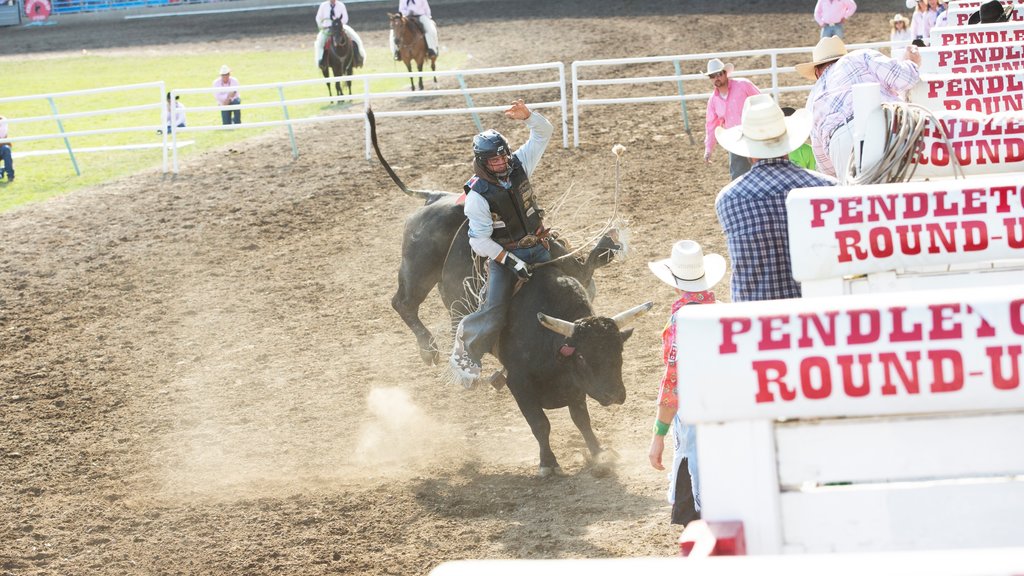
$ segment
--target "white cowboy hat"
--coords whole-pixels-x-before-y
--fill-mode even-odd
[[[759,94],[747,98],[744,102],[740,125],[726,129],[722,127],[716,128],[715,136],[719,144],[729,152],[749,158],[773,158],[786,155],[800,147],[807,140],[811,129],[811,119],[809,111],[803,107],[787,117],[769,94]]]
[[[909,24],[909,19],[903,15],[901,14],[895,14],[893,18],[890,20],[891,24],[895,24],[897,22],[901,21],[905,24]]]
[[[717,254],[704,255],[702,248],[697,242],[690,240],[682,240],[674,243],[670,258],[647,263],[649,268],[661,280],[671,286],[688,292],[710,290],[725,276],[726,266],[725,258]]]
[[[707,69],[701,73],[709,76],[724,70],[728,73],[730,73],[735,69],[732,63],[723,64],[723,63],[719,58],[710,59],[707,65]]]
[[[795,69],[800,75],[810,80],[816,80],[814,70],[817,65],[837,60],[848,53],[844,41],[837,36],[833,36],[826,38],[821,38],[812,51],[812,62],[796,64]]]
[[[230,74],[231,70],[227,64],[221,66],[219,73],[221,75]]]

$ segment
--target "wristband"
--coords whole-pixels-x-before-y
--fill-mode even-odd
[[[654,433],[659,436],[664,436],[668,433],[670,425],[662,422],[656,418],[654,425]]]

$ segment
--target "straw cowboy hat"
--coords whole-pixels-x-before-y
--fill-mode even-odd
[[[735,69],[732,63],[723,64],[723,63],[719,58],[710,59],[707,65],[707,69],[701,73],[709,76],[724,70],[728,73],[730,73]]]
[[[231,70],[228,65],[225,64],[220,67],[219,75],[231,74]]]
[[[796,64],[795,69],[800,75],[810,80],[816,80],[814,70],[817,65],[837,60],[848,53],[843,40],[836,36],[825,38],[821,38],[812,51],[812,62]]]
[[[709,290],[715,286],[724,277],[726,269],[726,261],[721,255],[713,254],[704,255],[702,248],[699,243],[691,240],[680,240],[674,244],[669,258],[648,263],[649,268],[660,280],[673,287],[689,292]]]
[[[909,19],[901,14],[895,14],[893,18],[891,19],[890,24],[894,24],[898,22],[902,22],[906,25],[910,24],[909,23]]]
[[[805,108],[798,109],[788,118],[770,95],[761,94],[747,98],[744,103],[740,125],[729,128],[717,127],[715,134],[719,144],[729,152],[748,158],[774,158],[786,155],[800,147],[809,136],[811,128],[811,119],[809,111]]]
[[[1013,9],[1012,3],[1006,10],[999,0],[991,0],[980,6],[978,11],[975,12],[969,17],[968,24],[971,25],[982,23],[997,23],[1009,21],[1009,11]]]

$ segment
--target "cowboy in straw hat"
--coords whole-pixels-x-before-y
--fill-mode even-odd
[[[715,303],[715,296],[711,289],[724,277],[726,268],[725,258],[717,254],[704,254],[700,244],[691,240],[680,240],[673,245],[670,257],[649,263],[650,269],[660,280],[673,287],[678,297],[671,309],[672,314],[662,334],[663,356],[666,366],[665,372],[661,381],[649,455],[650,464],[657,470],[665,470],[662,460],[666,435],[672,428],[675,447],[667,500],[672,504],[671,523],[684,524],[700,517],[700,493],[697,469],[697,458],[694,427],[683,423],[677,416],[679,403],[676,368],[677,331],[676,312],[686,305]]]
[[[213,83],[213,87],[221,89],[213,94],[218,104],[222,107],[235,106],[240,104],[240,99],[239,94],[236,88],[239,84],[238,80],[231,76],[231,70],[229,66],[225,64],[220,67],[219,76]],[[222,124],[226,125],[233,124],[240,124],[241,113],[240,109],[226,109],[221,111]]]
[[[852,125],[849,121],[853,114],[852,87],[857,84],[878,83],[882,102],[902,101],[901,95],[911,89],[919,80],[919,66],[921,58],[915,46],[907,46],[905,61],[893,59],[874,49],[861,49],[848,52],[841,38],[822,38],[813,49],[811,61],[796,65],[796,70],[801,76],[816,81],[806,102],[812,116],[811,144],[816,157],[818,170],[828,175],[837,176],[844,182],[853,145]]]
[[[732,152],[749,156],[755,160],[750,172],[726,186],[717,196],[715,206],[719,221],[725,234],[732,265],[731,289],[733,302],[794,298],[802,296],[800,286],[792,277],[787,224],[786,197],[792,189],[836,185],[835,179],[797,166],[790,161],[788,154],[802,145],[810,130],[810,118],[807,109],[797,110],[788,118],[769,95],[758,95],[746,100],[740,126],[718,132],[721,145]]]
[[[701,72],[711,80],[714,90],[708,101],[706,112],[705,162],[710,164],[712,152],[716,143],[714,130],[718,127],[731,127],[738,124],[744,101],[749,97],[761,93],[752,82],[743,78],[729,78],[734,68],[732,63],[724,63],[718,58],[709,60],[706,70]],[[735,179],[750,169],[750,163],[745,157],[730,154],[730,178]]]

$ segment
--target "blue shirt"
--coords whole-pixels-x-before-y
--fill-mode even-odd
[[[725,234],[732,265],[731,294],[733,302],[796,298],[801,296],[801,286],[792,277],[786,205],[786,199],[791,189],[835,185],[838,181],[826,175],[806,170],[795,165],[787,158],[759,159],[747,173],[733,181],[720,192],[715,203],[718,218]]]

